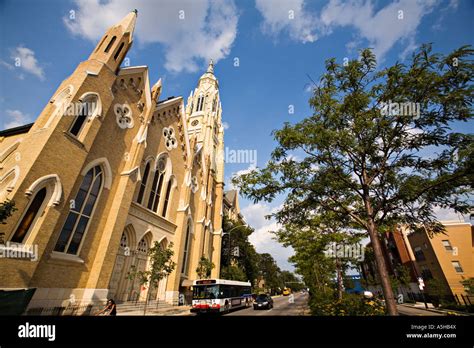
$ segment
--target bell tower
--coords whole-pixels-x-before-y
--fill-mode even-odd
[[[195,156],[203,156],[196,163],[205,163],[202,181],[201,203],[196,213],[199,217],[204,216],[205,228],[196,225],[196,239],[200,241],[200,255],[209,259],[216,265],[220,265],[222,216],[221,215],[223,195],[224,175],[224,130],[222,124],[222,109],[219,92],[219,83],[214,74],[214,64],[211,60],[206,71],[199,79],[197,86],[188,97],[186,111],[189,139],[195,139]],[[212,270],[211,277],[219,277],[219,266]]]
[[[89,60],[96,60],[101,62],[108,66],[112,71],[116,72],[120,66],[123,60],[131,46],[133,41],[133,33],[135,26],[138,11],[134,10],[124,17],[120,22],[109,28],[101,39],[96,47],[89,57]]]

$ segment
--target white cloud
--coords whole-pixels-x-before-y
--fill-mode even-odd
[[[23,125],[28,123],[30,119],[29,115],[25,114],[18,110],[6,110],[6,113],[9,119],[9,121],[4,124],[4,128],[7,129],[12,128]]]
[[[460,214],[456,213],[455,211],[451,209],[447,209],[439,207],[435,207],[434,209],[434,213],[436,217],[439,221],[453,221],[464,222],[465,218]]]
[[[222,122],[222,126],[224,130],[226,130],[230,128],[230,126],[228,122]]]
[[[249,167],[237,171],[232,173],[230,177],[228,177],[226,181],[225,186],[230,190],[236,189],[236,188],[232,182],[232,179],[235,177],[242,176],[240,175],[246,174],[255,169],[256,169],[256,166],[252,164],[250,164]]]
[[[311,14],[304,10],[304,0],[256,0],[256,7],[260,12],[264,19],[262,28],[265,33],[275,36],[282,31],[286,31],[292,39],[303,42],[303,43],[316,41],[317,39],[315,24],[317,24],[316,18]]]
[[[238,13],[233,1],[215,0],[198,0],[194,1],[178,0],[165,0],[158,2],[143,0],[110,0],[106,2],[95,0],[75,0],[77,7],[74,21],[68,17],[64,18],[65,25],[72,33],[90,40],[96,43],[108,28],[118,22],[132,9],[138,9],[138,17],[136,29],[134,34],[141,44],[158,43],[163,44],[165,48],[165,68],[171,72],[190,71],[197,71],[203,59],[206,63],[212,58],[216,62],[224,58],[229,54],[237,33]]]
[[[384,55],[398,42],[403,42],[406,46],[403,54],[405,55],[416,47],[414,37],[423,17],[432,11],[438,0],[419,1],[411,0],[401,0],[395,1],[376,11],[373,0],[353,0],[349,1],[331,0],[321,11],[319,15],[303,10],[305,6],[304,0],[296,0],[288,1],[278,0],[275,5],[275,0],[257,0],[257,7],[264,18],[263,28],[265,32],[274,35],[287,30],[292,39],[304,42],[314,42],[319,37],[330,35],[335,30],[341,27],[352,27],[355,31],[356,38],[349,43],[347,48],[351,50],[364,39],[368,41],[370,47],[372,47],[379,60],[383,60]],[[292,7],[296,8],[295,13],[299,13],[294,20],[288,20],[288,10]],[[403,18],[399,19],[400,14]]]
[[[35,56],[35,51],[21,45],[11,51],[10,58],[15,61],[15,66],[23,70],[36,76],[41,80],[45,80],[45,76],[43,68],[39,66],[38,62]],[[8,67],[8,63],[3,62],[2,64]]]
[[[275,231],[282,227],[274,219],[268,220],[264,217],[274,212],[280,207],[274,208],[264,204],[259,203],[244,207],[241,211],[247,223],[256,230],[250,235],[249,240],[255,247],[258,253],[268,253],[273,256],[280,268],[288,270],[293,270],[295,267],[288,262],[288,258],[294,254],[292,247],[285,248],[273,238],[276,237],[270,232]]]

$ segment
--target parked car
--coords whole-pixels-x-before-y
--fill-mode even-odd
[[[254,310],[261,309],[269,309],[273,308],[273,300],[270,295],[266,294],[259,294],[254,301],[253,305],[254,309]]]

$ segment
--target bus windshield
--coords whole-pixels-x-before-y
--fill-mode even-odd
[[[193,299],[215,299],[219,297],[219,285],[200,285],[196,286],[193,286]]]

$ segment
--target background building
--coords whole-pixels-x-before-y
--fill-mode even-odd
[[[408,237],[416,260],[417,267],[427,286],[426,290],[430,293],[430,280],[436,279],[439,285],[445,288],[444,293],[457,297],[458,303],[462,299],[461,295],[467,295],[466,289],[462,282],[470,278],[474,277],[474,230],[470,223],[452,221],[442,222],[446,229],[446,233],[432,234],[427,231],[421,231],[410,233]]]
[[[383,235],[384,254],[390,276],[394,279],[410,282],[406,284],[400,284],[399,291],[409,298],[421,301],[422,298],[418,284],[418,277],[422,278],[425,285],[423,291],[428,295],[428,299],[439,300],[464,304],[468,303],[469,291],[462,282],[474,277],[474,235],[473,228],[470,223],[455,221],[443,221],[442,223],[447,231],[443,233],[434,234],[424,230],[414,232],[405,227],[401,227],[394,231]],[[362,275],[366,283],[370,284],[369,289],[376,292],[381,291],[379,282],[376,278],[376,268],[369,252],[361,266]],[[367,247],[370,249],[370,242]]]

